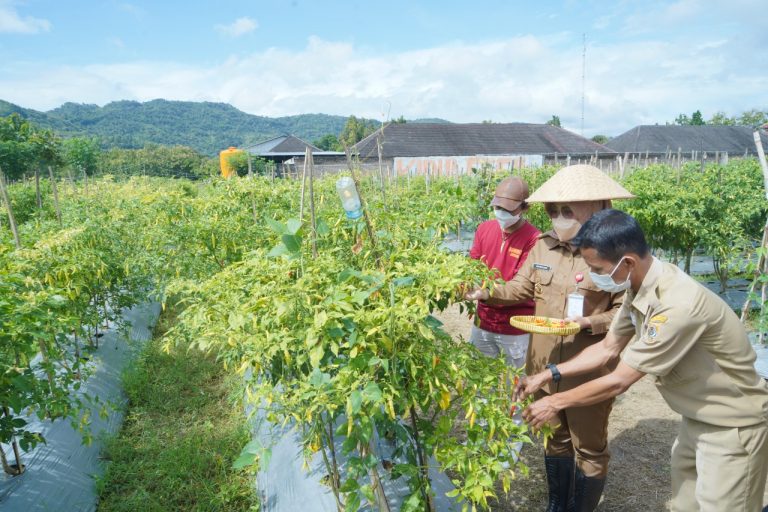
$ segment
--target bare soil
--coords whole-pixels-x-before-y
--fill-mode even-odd
[[[598,511],[647,512],[668,510],[671,496],[670,467],[670,451],[680,425],[680,416],[670,409],[654,386],[652,377],[647,376],[631,387],[629,391],[617,398],[609,422],[609,445],[612,456],[605,490]],[[525,447],[521,455],[522,460],[530,467],[530,475],[526,478],[521,478],[508,495],[504,495],[500,485],[497,489],[499,500],[491,508],[496,512],[519,511],[541,511],[546,509],[547,491],[543,460],[543,447],[539,444]],[[472,322],[455,307],[436,316],[444,323],[444,329],[455,338],[468,339]],[[768,489],[767,485],[764,503],[768,503]]]

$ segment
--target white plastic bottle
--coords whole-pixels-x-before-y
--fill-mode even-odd
[[[347,216],[350,219],[359,219],[362,215],[361,202],[352,178],[344,176],[338,179],[336,183],[336,188]]]

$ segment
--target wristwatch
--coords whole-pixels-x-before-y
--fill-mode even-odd
[[[545,366],[545,367],[551,371],[553,379],[553,382],[558,383],[561,379],[561,374],[557,368],[555,364],[550,363]]]

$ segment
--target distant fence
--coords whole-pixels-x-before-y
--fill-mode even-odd
[[[644,152],[573,154],[555,153],[536,155],[498,155],[407,157],[386,158],[379,164],[378,159],[374,157],[355,161],[355,167],[365,172],[378,173],[380,168],[384,176],[458,176],[466,174],[474,168],[489,166],[496,172],[511,172],[515,169],[545,165],[563,166],[581,164],[593,165],[608,174],[621,177],[636,169],[658,164],[665,164],[678,168],[687,163],[694,162],[704,165],[711,163],[727,164],[730,158],[752,157],[751,153],[734,155],[724,151],[695,151],[684,152],[680,150],[660,153]],[[303,168],[303,158],[295,158],[291,161],[276,165],[276,177],[300,178]],[[335,161],[331,163],[325,163],[320,159],[315,159],[314,172],[316,176],[345,172],[349,169],[346,161]]]

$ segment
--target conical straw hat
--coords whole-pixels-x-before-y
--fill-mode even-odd
[[[588,165],[571,165],[563,168],[555,174],[530,195],[527,202],[569,202],[618,199],[627,199],[636,197],[618,183],[594,166]]]

